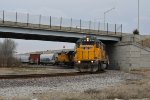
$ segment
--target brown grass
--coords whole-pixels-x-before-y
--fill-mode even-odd
[[[0,97],[0,100],[6,100],[2,97]]]
[[[147,38],[141,41],[142,45],[150,48],[150,38]]]
[[[140,74],[144,76],[146,78],[150,78],[150,68],[148,67],[144,67],[146,68],[137,68],[139,69],[135,68],[137,69],[133,69],[132,68],[131,73],[136,74]]]

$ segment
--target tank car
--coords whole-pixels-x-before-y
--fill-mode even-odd
[[[41,54],[40,57],[40,64],[46,65],[49,64],[54,64],[55,63],[54,54]]]
[[[23,63],[27,63],[28,65],[29,61],[29,55],[27,54],[17,54],[19,55],[15,55],[15,57],[19,62]]]

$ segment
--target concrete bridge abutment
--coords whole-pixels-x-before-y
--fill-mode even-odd
[[[144,39],[148,37],[149,36],[141,36],[127,35],[122,37],[122,41],[119,42],[112,45],[111,43],[111,45],[107,45],[106,49],[109,56],[110,66],[109,64],[109,69],[117,69],[125,71],[136,70],[134,69],[150,68],[150,48],[145,47],[140,44],[139,42]]]

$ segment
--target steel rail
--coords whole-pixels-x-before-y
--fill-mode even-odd
[[[102,72],[93,72],[95,73],[89,72],[77,72],[63,73],[59,73],[45,74],[30,74],[16,75],[0,75],[0,80],[3,79],[25,79],[36,78],[51,77],[61,77],[76,76],[87,75],[96,74],[100,74],[104,72],[105,71],[100,71]]]

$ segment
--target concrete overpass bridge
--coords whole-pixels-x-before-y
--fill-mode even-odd
[[[111,24],[105,23],[96,22],[79,20],[70,19],[51,17],[51,16],[33,15],[28,14],[7,12],[1,11],[0,14],[0,37],[3,38],[13,38],[18,39],[35,40],[54,41],[66,42],[70,42],[75,43],[78,39],[87,35],[91,35],[95,36],[102,41],[106,43],[115,42],[120,41],[120,39],[122,35],[122,25]]]
[[[19,13],[15,12],[16,13],[0,11],[0,38],[12,38],[19,39],[34,40],[55,41],[66,42],[70,42],[74,43],[80,38],[87,35],[88,34],[95,36],[103,42],[106,43],[106,51],[109,57],[110,63],[109,69],[115,69],[130,70],[130,69],[146,67],[150,65],[150,50],[149,48],[147,49],[138,42],[134,41],[130,41],[130,35],[124,36],[122,36],[122,25],[111,24],[105,23],[88,21],[80,20],[75,20],[71,18],[70,19],[62,18],[63,17],[58,18],[50,16],[35,15]],[[123,39],[120,41],[121,37]],[[131,38],[131,40],[135,40],[133,39]],[[141,36],[140,39],[142,39]]]

